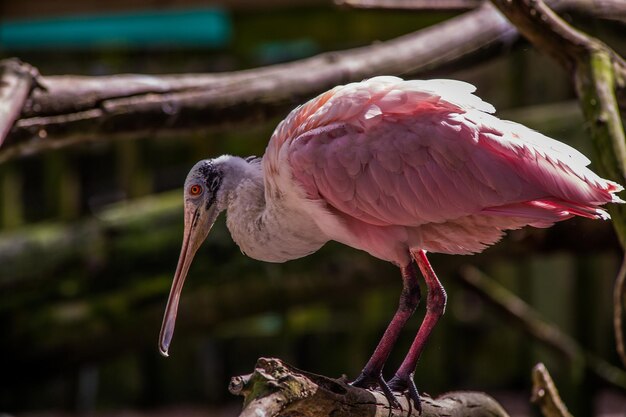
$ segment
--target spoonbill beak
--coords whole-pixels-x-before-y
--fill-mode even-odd
[[[169,295],[160,332],[159,341],[159,351],[161,355],[167,357],[170,344],[173,336],[181,292],[190,266],[196,252],[208,234],[219,213],[213,205],[206,211],[202,205],[186,205],[185,210],[184,233],[182,246],[171,289]]]

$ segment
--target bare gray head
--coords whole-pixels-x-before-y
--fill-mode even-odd
[[[251,168],[250,164],[256,164],[256,160],[250,158],[244,159],[232,156],[225,155],[217,158],[202,160],[195,164],[187,176],[184,187],[184,236],[180,255],[169,296],[159,339],[159,351],[164,356],[168,356],[168,350],[173,335],[180,296],[184,282],[195,253],[207,236],[219,214],[226,209],[232,193]]]

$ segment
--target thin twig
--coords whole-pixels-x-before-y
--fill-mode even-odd
[[[626,373],[593,354],[583,349],[576,341],[553,324],[548,322],[530,306],[510,291],[474,267],[466,266],[459,270],[459,278],[482,298],[503,313],[523,330],[537,340],[567,358],[574,367],[586,366],[590,371],[600,379],[623,390],[626,390]]]
[[[563,402],[553,381],[547,369],[543,363],[539,363],[532,369],[532,379],[533,383],[531,401],[539,406],[544,417],[573,417]]]

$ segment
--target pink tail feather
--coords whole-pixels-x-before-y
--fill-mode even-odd
[[[528,218],[528,224],[535,227],[548,227],[556,222],[568,219],[574,216],[579,216],[594,219],[601,219],[605,220],[610,219],[609,214],[604,210],[594,205],[587,205],[550,198],[540,199],[525,202],[487,208],[483,210],[483,213],[501,216],[506,216]]]

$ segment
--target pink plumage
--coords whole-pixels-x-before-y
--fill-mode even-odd
[[[599,206],[609,202],[622,202],[614,193],[623,189],[619,184],[601,178],[587,168],[589,160],[574,149],[517,123],[501,120],[492,115],[493,107],[472,94],[476,88],[464,82],[448,80],[406,81],[393,77],[377,77],[366,81],[337,87],[296,109],[279,125],[271,139],[263,162],[270,191],[273,177],[287,177],[300,187],[308,199],[319,202],[331,213],[341,219],[349,236],[330,236],[400,265],[408,263],[407,248],[454,254],[476,253],[500,239],[504,231],[525,226],[546,227],[576,215],[594,218],[608,218],[608,214]]]
[[[173,333],[180,295],[192,258],[221,211],[227,211],[227,227],[243,252],[262,261],[282,262],[311,254],[333,239],[399,265],[404,287],[399,307],[366,366],[352,384],[359,387],[379,387],[392,405],[399,406],[393,392],[408,392],[416,407],[420,408],[420,399],[412,377],[419,357],[446,304],[446,293],[426,258],[426,251],[454,254],[476,253],[499,240],[505,231],[525,226],[546,227],[577,215],[599,220],[610,218],[601,206],[609,202],[623,203],[616,195],[623,187],[600,177],[587,168],[590,161],[576,150],[517,123],[501,120],[492,115],[494,108],[473,94],[475,87],[464,82],[448,80],[406,81],[393,77],[378,77],[332,89],[291,112],[275,131],[261,161],[255,158],[244,159],[227,155],[198,162],[190,172],[185,183],[185,229],[182,249],[167,305],[159,341],[160,353],[167,355]],[[406,357],[390,381],[383,380],[382,369],[401,330],[417,306],[420,296],[416,265],[424,277],[428,293],[425,318]]]

